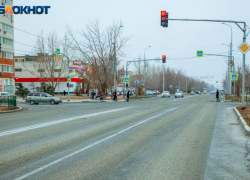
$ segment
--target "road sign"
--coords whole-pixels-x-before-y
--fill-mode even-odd
[[[203,50],[197,50],[196,56],[199,57],[203,57]]]
[[[60,48],[56,48],[56,55],[61,55],[61,53]]]
[[[245,54],[250,50],[250,46],[245,42],[244,42],[237,48],[244,54]]]
[[[215,82],[218,83],[218,81]]]
[[[238,74],[231,74],[231,81],[237,81],[238,79]]]
[[[71,75],[68,75],[67,78],[67,82],[71,82]]]
[[[123,82],[125,83],[129,83],[130,81],[130,77],[124,77]]]

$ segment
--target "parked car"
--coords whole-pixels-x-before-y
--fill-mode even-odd
[[[192,91],[191,90],[190,95],[195,95],[194,91]]]
[[[50,94],[46,93],[29,93],[27,97],[26,98],[26,102],[31,104],[32,105],[36,104],[37,106],[40,103],[50,103],[52,105],[62,103],[62,99],[57,97],[51,96]]]
[[[184,95],[182,91],[177,91],[175,94],[175,98],[180,97],[182,97],[183,99]]]
[[[111,91],[107,91],[107,95],[110,95],[111,97]]]
[[[7,97],[11,95],[7,92],[0,92],[0,99],[4,97]]]
[[[169,91],[163,91],[162,95],[163,99],[165,97],[169,97],[170,99],[170,95]]]

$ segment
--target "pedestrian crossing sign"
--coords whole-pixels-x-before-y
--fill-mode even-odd
[[[123,82],[125,83],[129,83],[130,81],[130,77],[124,77]]]
[[[231,81],[237,81],[238,79],[238,74],[231,74]]]
[[[60,48],[56,48],[56,55],[61,55],[61,52]]]
[[[203,50],[197,50],[196,56],[199,57],[203,57]]]

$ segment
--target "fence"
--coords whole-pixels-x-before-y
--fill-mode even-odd
[[[2,96],[0,99],[0,106],[8,106],[8,110],[9,109],[16,107],[16,96]]]

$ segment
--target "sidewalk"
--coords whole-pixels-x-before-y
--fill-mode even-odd
[[[221,180],[236,179],[234,180],[243,179],[250,179],[249,167],[250,163],[249,164],[250,156],[249,152],[250,148],[250,137],[244,135],[244,131],[239,122],[233,110],[233,106],[228,108],[220,108],[215,126],[213,137],[210,147],[209,154],[207,160],[207,166],[205,171],[205,175],[204,180]]]

